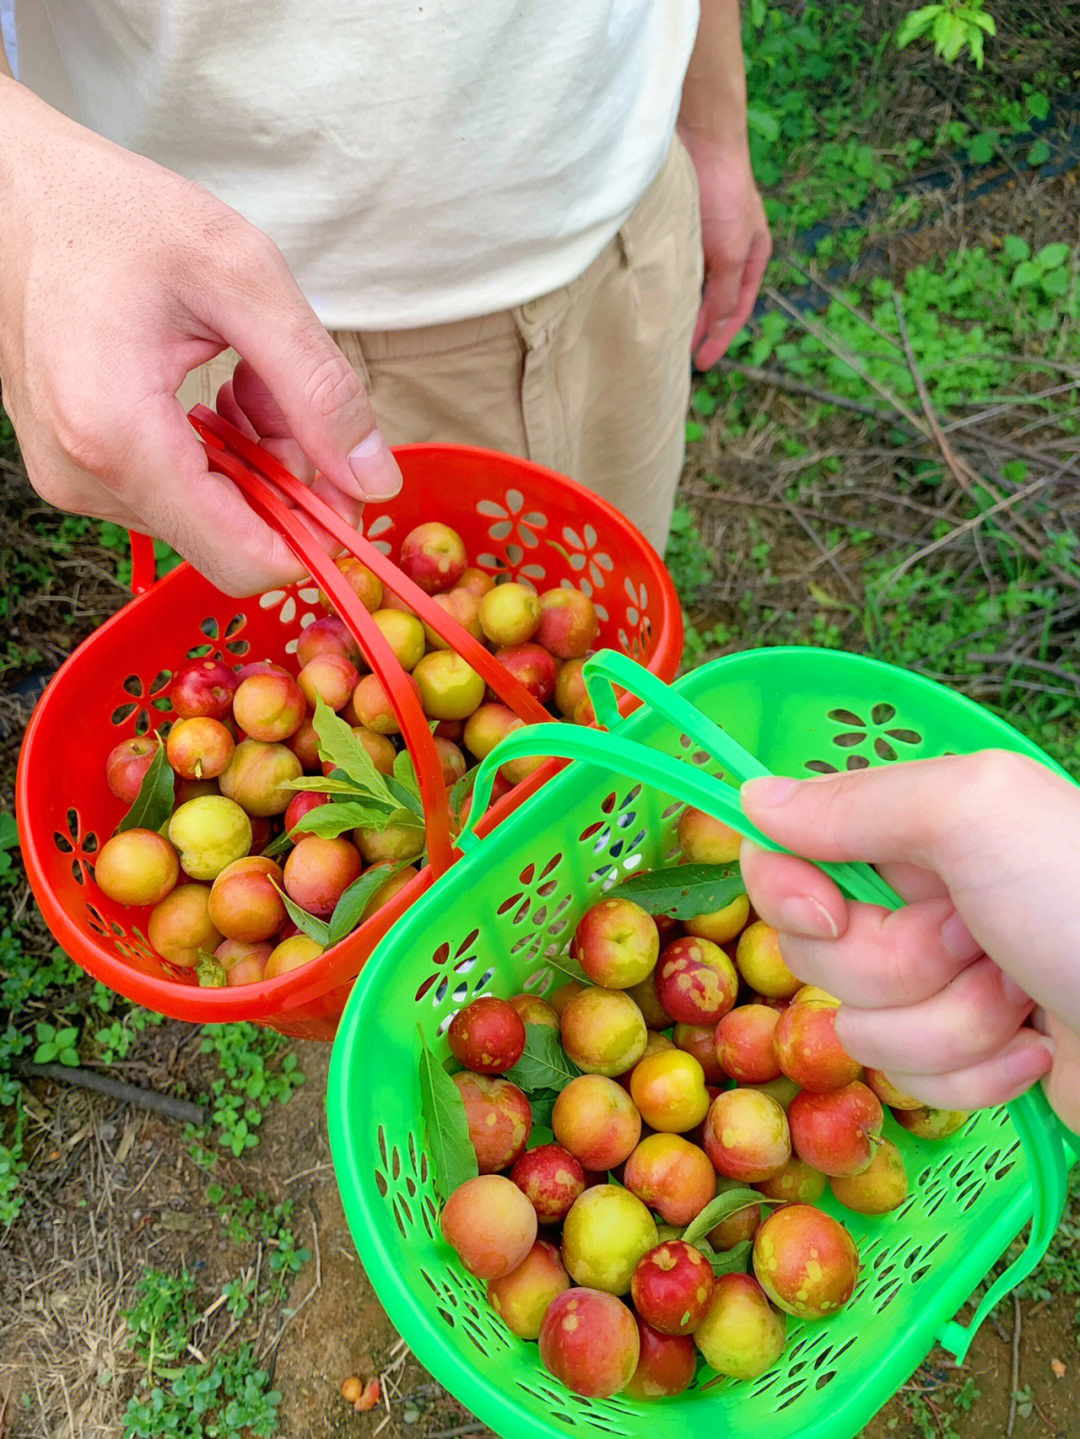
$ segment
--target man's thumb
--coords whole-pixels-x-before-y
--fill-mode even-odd
[[[402,474],[379,428],[370,401],[355,370],[320,325],[316,331],[304,334],[293,359],[291,374],[276,381],[257,366],[282,411],[290,431],[302,449],[320,471],[347,494],[369,501],[384,501],[396,495],[402,487]]]
[[[293,437],[318,470],[347,494],[372,501],[386,501],[402,487],[402,475],[377,424],[372,407],[358,375],[317,318],[282,261],[274,266],[273,282],[255,287],[255,294],[266,297],[261,305],[250,290],[242,297],[227,290],[216,297],[221,332],[261,378],[279,408]]]

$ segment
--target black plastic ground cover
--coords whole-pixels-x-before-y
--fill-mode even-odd
[[[958,152],[947,163],[912,176],[889,193],[894,195],[923,197],[955,190],[959,182],[961,196],[970,204],[1024,175],[1049,179],[1080,168],[1080,97],[1061,96],[1043,121],[1033,121],[1029,129],[1000,139],[997,159],[980,163],[971,161]],[[827,237],[861,230],[880,217],[880,195],[856,211],[817,223],[794,238],[787,252],[793,257],[812,257],[821,241]],[[889,258],[887,244],[876,242],[867,245],[854,263],[839,261],[822,271],[822,280],[831,286],[846,281],[856,268],[863,274],[886,268]],[[801,287],[786,287],[782,296],[802,313],[825,311],[831,300],[828,291],[812,281]],[[1046,161],[1037,166],[1028,165],[1026,157],[1037,140],[1045,141],[1051,151]],[[779,307],[764,294],[757,300],[752,317],[756,319]],[[933,224],[932,219],[892,233],[891,238],[916,235]]]

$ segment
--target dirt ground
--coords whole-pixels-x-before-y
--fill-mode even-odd
[[[286,1132],[268,1137],[274,1154],[280,1145],[307,1158],[315,1172],[295,1182],[312,1212],[318,1214],[322,1282],[291,1323],[289,1345],[283,1345],[274,1376],[285,1397],[282,1407],[282,1434],[289,1439],[328,1439],[335,1435],[434,1436],[451,1431],[490,1435],[486,1426],[463,1428],[476,1422],[435,1384],[417,1362],[399,1348],[400,1342],[381,1310],[355,1253],[329,1163],[324,1117],[316,1110],[329,1058],[325,1046],[299,1045],[310,1082],[289,1104],[301,1107],[304,1120],[284,1109],[272,1126]],[[956,1433],[963,1439],[998,1439],[1007,1432],[1012,1391],[1030,1385],[1035,1398],[1030,1416],[1015,1416],[1014,1439],[1076,1439],[1080,1434],[1080,1352],[1062,1306],[1044,1305],[1029,1308],[1017,1330],[1013,1314],[984,1324],[959,1375],[973,1377],[981,1397],[971,1412],[956,1418]],[[347,1372],[366,1377],[388,1371],[387,1404],[366,1415],[351,1415],[336,1391]],[[958,1379],[949,1355],[934,1351],[915,1377],[912,1387],[933,1408],[936,1393]],[[860,1439],[891,1439],[920,1433],[904,1421],[905,1396],[898,1398],[865,1429]],[[297,1284],[302,1296],[308,1292],[306,1277]]]
[[[119,1434],[115,1401],[96,1379],[127,1369],[119,1307],[143,1265],[194,1272],[207,1292],[235,1272],[235,1261],[213,1212],[200,1201],[202,1177],[187,1157],[175,1124],[79,1091],[46,1092],[35,1112],[50,1123],[53,1149],[34,1169],[31,1183],[49,1191],[51,1216],[25,1235],[23,1252],[8,1256],[0,1289],[0,1434],[9,1439],[102,1439]],[[220,1179],[294,1199],[297,1234],[313,1251],[313,1260],[296,1276],[288,1302],[259,1339],[281,1396],[278,1432],[286,1439],[339,1439],[343,1436],[438,1439],[492,1433],[442,1389],[409,1353],[389,1323],[357,1257],[333,1174],[327,1135],[324,1093],[330,1048],[300,1041],[294,1046],[308,1081],[284,1106],[273,1106],[250,1162],[229,1160]],[[968,1439],[1074,1439],[1080,1434],[1080,1359],[1068,1301],[1025,1306],[1021,1317],[1006,1305],[984,1326],[959,1372],[945,1353],[934,1350],[910,1383],[863,1432],[862,1439],[906,1439],[937,1433]],[[197,1031],[177,1022],[159,1030],[160,1058],[147,1068],[182,1081],[196,1063]],[[382,1378],[382,1400],[371,1413],[355,1414],[339,1394],[348,1375]],[[957,1413],[949,1397],[969,1375],[981,1395],[969,1413]],[[951,1417],[954,1426],[926,1429],[909,1412],[917,1395],[925,1415]],[[54,1426],[42,1427],[42,1415],[52,1412],[57,1385],[68,1401]],[[1011,1396],[1029,1387],[1030,1412],[1022,1402],[1009,1431]],[[24,1392],[38,1397],[41,1406],[20,1404]]]

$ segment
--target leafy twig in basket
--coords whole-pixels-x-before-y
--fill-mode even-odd
[[[418,1026],[421,1040],[420,1081],[421,1104],[426,1134],[426,1151],[432,1165],[434,1186],[442,1199],[446,1199],[463,1183],[478,1175],[476,1154],[470,1138],[464,1103],[460,1092],[448,1073],[435,1059],[422,1029]]]
[[[157,749],[142,779],[138,793],[130,808],[117,825],[117,833],[136,828],[160,830],[172,814],[174,801],[174,776],[167,759],[165,746],[157,736]]]
[[[320,759],[334,767],[330,779],[339,781],[336,785],[316,778],[315,787],[334,796],[339,793],[349,797],[341,802],[363,803],[371,810],[371,817],[361,822],[381,830],[391,824],[420,829],[424,828],[423,809],[415,792],[415,772],[409,759],[400,770],[401,778],[383,775],[375,766],[369,755],[348,724],[317,696],[313,719]],[[312,788],[312,779],[305,777],[289,783],[287,787],[299,790]],[[411,787],[408,781],[410,774],[414,779]]]
[[[622,881],[611,890],[609,894],[633,900],[652,915],[669,915],[678,920],[721,909],[746,891],[738,865],[732,864],[720,865],[699,863],[634,875]]]

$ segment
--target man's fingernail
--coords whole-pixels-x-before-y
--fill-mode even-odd
[[[741,788],[741,794],[744,799],[748,799],[758,806],[767,807],[779,806],[786,803],[798,785],[800,781],[784,777],[764,777],[746,781]]]
[[[349,466],[359,485],[361,497],[375,501],[390,499],[401,490],[403,481],[400,470],[381,432],[376,427],[348,454]]]
[[[778,913],[778,928],[786,933],[808,938],[838,938],[839,929],[829,912],[820,902],[810,896],[791,896],[781,902]]]

